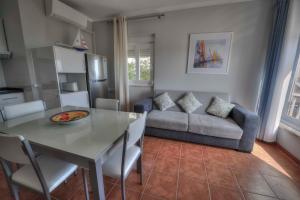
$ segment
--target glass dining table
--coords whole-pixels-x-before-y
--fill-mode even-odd
[[[113,148],[122,138],[129,124],[138,118],[141,114],[126,112],[104,110],[89,108],[81,108],[69,106],[66,107],[53,109],[43,112],[33,114],[0,123],[0,132],[5,134],[14,135],[21,135],[30,141],[31,144],[34,151],[39,153],[49,155],[76,164],[81,167],[89,170],[89,173],[94,199],[99,200],[104,200],[105,196],[103,180],[102,167],[103,162],[107,159],[108,155]],[[87,110],[90,112],[89,116],[77,122],[69,124],[56,124],[50,121],[50,117],[55,114],[63,111],[78,110],[78,109]]]

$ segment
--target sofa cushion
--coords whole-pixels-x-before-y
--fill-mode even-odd
[[[167,111],[152,110],[148,115],[147,117],[146,126],[151,127],[165,129],[173,130],[178,131],[187,131],[188,127],[188,114],[183,112]]]
[[[169,96],[167,92],[164,93],[154,98],[154,101],[161,111],[164,111],[171,107],[175,106],[175,104]]]
[[[168,92],[168,94],[173,101],[174,102],[176,102],[181,98],[188,92],[192,92],[196,99],[200,102],[201,102],[202,106],[201,106],[192,113],[197,114],[206,114],[206,108],[210,105],[212,98],[212,97],[216,96],[225,100],[229,102],[230,102],[230,98],[229,94],[225,93],[211,92],[191,91],[167,90],[154,90],[154,96],[157,96],[164,93],[164,92]],[[179,105],[176,104],[176,105],[167,109],[167,111],[174,111],[181,112],[182,110]],[[158,110],[160,109],[154,103],[153,109]]]
[[[227,118],[225,119],[210,115],[204,114],[203,115],[199,114],[189,114],[189,132],[194,133],[210,136],[225,138],[232,139],[241,139],[243,132],[243,131],[231,118]]]
[[[201,106],[203,105],[194,97],[194,96],[192,92],[188,92],[185,96],[178,100],[177,102],[182,108],[186,113],[191,113]]]
[[[213,115],[224,118],[227,118],[229,114],[234,107],[235,105],[228,102],[218,97],[214,97],[209,107],[208,107],[206,112]]]

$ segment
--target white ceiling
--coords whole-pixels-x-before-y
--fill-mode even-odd
[[[216,5],[249,1],[252,0],[60,0],[63,2],[80,11],[85,14],[93,20],[98,21],[109,19],[116,15],[134,16],[151,14],[156,13],[160,13],[177,10]]]

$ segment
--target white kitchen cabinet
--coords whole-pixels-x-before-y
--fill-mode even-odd
[[[33,59],[35,75],[36,75],[36,81],[35,86],[39,99],[43,100],[46,104],[47,109],[55,108],[70,105],[82,107],[89,107],[89,98],[87,90],[87,86],[85,64],[85,56],[83,52],[79,52],[75,50],[56,46],[51,46],[47,47],[43,47],[37,48],[31,50]],[[64,91],[62,85],[65,83],[73,83],[76,82],[78,86],[78,91],[74,92],[70,92]]]
[[[23,103],[24,101],[24,94],[21,92],[15,92],[17,93],[13,93],[1,94],[0,97],[0,110],[4,109],[3,108],[3,106],[13,105]],[[3,122],[4,121],[2,116],[0,113],[0,122]]]
[[[0,107],[4,106],[17,104],[25,102],[24,101],[24,94],[22,93],[7,93],[9,94],[4,94],[0,95]]]
[[[89,101],[88,92],[86,91],[79,91],[81,92],[76,92],[66,93],[60,94],[61,106],[70,106],[85,107],[89,107]]]
[[[56,67],[58,73],[84,73],[86,72],[85,65],[84,53],[83,52],[79,52],[75,50],[71,49],[64,48],[62,47],[54,46],[54,51]]]

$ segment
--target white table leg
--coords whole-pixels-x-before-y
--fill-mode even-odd
[[[98,162],[90,162],[89,165],[89,171],[91,184],[93,191],[94,196],[94,200],[105,200],[105,195],[103,178],[102,169],[102,165],[100,161],[96,161]]]

